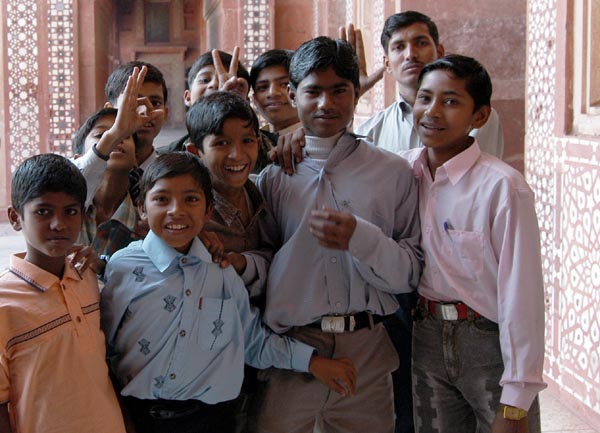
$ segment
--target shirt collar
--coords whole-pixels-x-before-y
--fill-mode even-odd
[[[474,141],[471,146],[442,165],[450,181],[455,186],[461,179],[472,167],[480,157],[481,153],[478,143]]]
[[[412,119],[413,111],[413,109],[411,105],[399,94],[398,93],[398,97],[397,102],[399,106],[402,113],[403,120]]]
[[[147,159],[142,162],[143,163],[138,166],[143,170],[146,170],[151,163],[158,158],[158,154],[154,148],[152,152]]]
[[[10,264],[9,271],[40,291],[45,292],[61,281],[57,276],[25,260],[25,253],[19,253],[10,255]],[[74,280],[81,280],[81,278],[68,262],[65,257],[65,269],[63,275],[63,280],[69,279]]]
[[[270,123],[269,125],[269,130],[271,133],[275,133],[281,136],[294,131],[302,126],[302,124],[300,121],[281,130],[277,131],[275,131],[273,127]]]
[[[221,217],[227,226],[231,226],[235,219],[240,216],[241,212],[238,208],[232,205],[228,200],[215,190],[213,188],[214,209]],[[253,209],[254,209],[254,214],[258,214],[265,206],[264,199],[252,181],[248,179],[245,184],[244,187]]]
[[[164,272],[170,266],[184,256],[191,258],[195,258],[200,261],[212,263],[212,257],[200,239],[195,237],[187,254],[184,255],[169,245],[150,230],[144,240],[142,246],[143,249],[150,259],[160,272]]]

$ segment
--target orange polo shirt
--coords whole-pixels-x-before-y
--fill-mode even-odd
[[[105,338],[100,328],[99,295],[96,277],[90,269],[81,278],[67,263],[62,280],[23,259],[24,253],[10,256],[10,269],[0,274],[0,404],[8,403],[13,432],[26,433],[54,432],[59,433],[125,433],[121,411],[109,377],[105,356]]]

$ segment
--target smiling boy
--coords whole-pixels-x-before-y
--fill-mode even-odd
[[[413,388],[417,433],[480,432],[504,433],[513,432],[540,432],[539,409],[536,396],[545,386],[542,377],[544,353],[544,297],[538,229],[533,194],[522,175],[498,159],[480,151],[478,143],[469,134],[472,129],[480,127],[489,116],[492,87],[489,75],[479,63],[468,57],[455,55],[442,58],[424,67],[419,78],[419,86],[414,107],[415,124],[425,148],[409,151],[405,155],[411,162],[419,183],[419,202],[425,267],[419,285],[418,317],[413,323]]]
[[[265,322],[274,330],[299,339],[318,348],[320,352],[350,358],[362,374],[358,377],[357,394],[350,399],[342,399],[296,373],[273,369],[268,371],[259,413],[259,432],[312,432],[316,415],[322,416],[326,431],[391,432],[394,424],[391,379],[391,372],[397,368],[398,357],[380,321],[398,308],[394,293],[414,291],[421,271],[416,183],[406,161],[388,152],[374,147],[346,132],[358,98],[359,68],[352,47],[346,42],[320,37],[304,43],[293,55],[290,67],[290,97],[296,104],[306,135],[305,158],[294,176],[287,176],[280,166],[270,166],[261,173],[257,183],[276,219],[283,244],[273,259],[268,276]]]
[[[23,233],[27,246],[27,253],[11,255],[9,271],[0,274],[0,432],[35,433],[44,431],[110,433],[124,432],[123,418],[109,377],[105,359],[104,337],[100,329],[99,296],[96,272],[70,265],[67,256],[71,254],[81,228],[83,207],[86,195],[86,183],[78,169],[63,157],[53,154],[36,155],[24,161],[13,174],[11,195],[12,203],[7,214],[13,228]]]
[[[331,387],[336,386],[334,378],[340,378],[351,394],[354,390],[355,370],[348,360],[329,360],[313,354],[312,347],[272,333],[262,326],[257,310],[250,307],[246,288],[232,267],[223,269],[212,262],[211,257],[198,235],[212,214],[213,198],[209,172],[199,158],[189,152],[173,152],[159,156],[144,174],[141,183],[141,213],[151,229],[144,240],[135,242],[111,257],[106,270],[106,285],[102,295],[102,324],[106,334],[113,369],[137,429],[146,433],[163,432],[233,432],[235,417],[233,399],[238,396],[243,377],[244,361],[258,368],[277,367],[312,373]]]

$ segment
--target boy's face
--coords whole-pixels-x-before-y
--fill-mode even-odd
[[[155,138],[159,133],[167,118],[168,112],[168,108],[165,104],[163,86],[159,83],[145,81],[138,95],[139,98],[146,97],[154,109],[163,109],[165,114],[154,120],[147,123],[137,131],[138,139],[138,147],[137,151],[138,155],[145,155],[142,161],[137,161],[140,163],[147,158],[152,149],[152,144]],[[120,94],[118,102],[119,104],[124,94]]]
[[[203,189],[190,174],[159,179],[147,193],[142,207],[140,211],[143,219],[147,221],[151,230],[173,248],[186,255],[193,240],[201,231],[206,221],[211,220],[212,206],[208,207]]]
[[[205,96],[218,90],[218,80],[215,69],[213,65],[206,65],[199,70],[190,89],[184,92],[184,99],[186,106],[190,107],[199,99],[203,96]]]
[[[396,82],[401,86],[416,89],[418,84],[418,78],[421,71],[424,66],[440,57],[445,53],[442,44],[436,46],[427,26],[425,23],[414,23],[414,24],[398,30],[393,33],[389,41],[387,53],[384,56],[384,63],[387,72],[392,74]]]
[[[236,118],[228,118],[223,124],[222,134],[205,136],[202,144],[203,152],[195,146],[190,146],[190,150],[200,156],[212,175],[213,185],[216,190],[223,193],[229,190],[242,188],[255,166],[258,155],[258,138],[251,122]]]
[[[284,66],[272,66],[263,69],[259,74],[256,81],[253,97],[254,102],[257,108],[264,118],[278,131],[298,122],[298,115],[295,107],[292,106],[288,96],[289,73]]]
[[[107,163],[107,170],[114,171],[129,171],[136,165],[135,152],[135,144],[132,136],[129,136],[116,146],[114,150],[110,154]],[[116,119],[116,115],[105,115],[98,119],[84,141],[84,149],[86,152],[99,142],[105,132],[112,127]]]
[[[290,98],[295,101],[299,117],[308,136],[330,137],[344,130],[349,124],[353,117],[355,106],[358,100],[358,92],[354,85],[351,81],[338,76],[331,66],[326,69],[313,71],[299,83],[296,90],[289,89]]]
[[[48,267],[49,263],[63,260],[79,236],[83,220],[81,204],[76,198],[63,192],[47,192],[29,201],[23,207],[21,216],[14,208],[10,207],[8,213],[11,224],[16,231],[23,231],[27,246],[26,260],[44,269]]]
[[[450,72],[443,70],[434,70],[424,76],[420,87],[417,92],[416,100],[413,108],[414,124],[425,147],[439,151],[447,151],[451,153],[459,153],[471,144],[472,140],[468,135],[472,129],[481,127],[487,120],[490,110],[490,106],[482,106],[474,112],[474,100],[465,88],[465,80],[455,78]]]

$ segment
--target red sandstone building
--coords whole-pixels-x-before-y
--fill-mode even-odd
[[[134,59],[152,62],[164,73],[169,89],[169,126],[183,126],[185,112],[182,98],[186,71],[198,55],[214,47],[229,51],[240,45],[244,64],[249,66],[257,55],[271,47],[295,49],[300,43],[317,35],[336,36],[338,26],[352,21],[364,31],[369,66],[381,63],[380,33],[385,17],[395,12],[412,9],[426,13],[437,22],[446,51],[472,55],[488,68],[494,83],[493,103],[503,122],[505,137],[505,161],[523,171],[536,194],[546,281],[547,325],[546,377],[554,394],[596,426],[600,424],[600,137],[600,2],[596,0],[455,0],[449,1],[413,0],[11,0],[1,0],[0,15],[0,221],[6,221],[10,173],[24,158],[43,151],[70,155],[71,136],[81,121],[104,104],[104,82],[115,66]],[[388,76],[360,100],[356,115],[362,118],[389,105],[396,97],[393,79]]]

